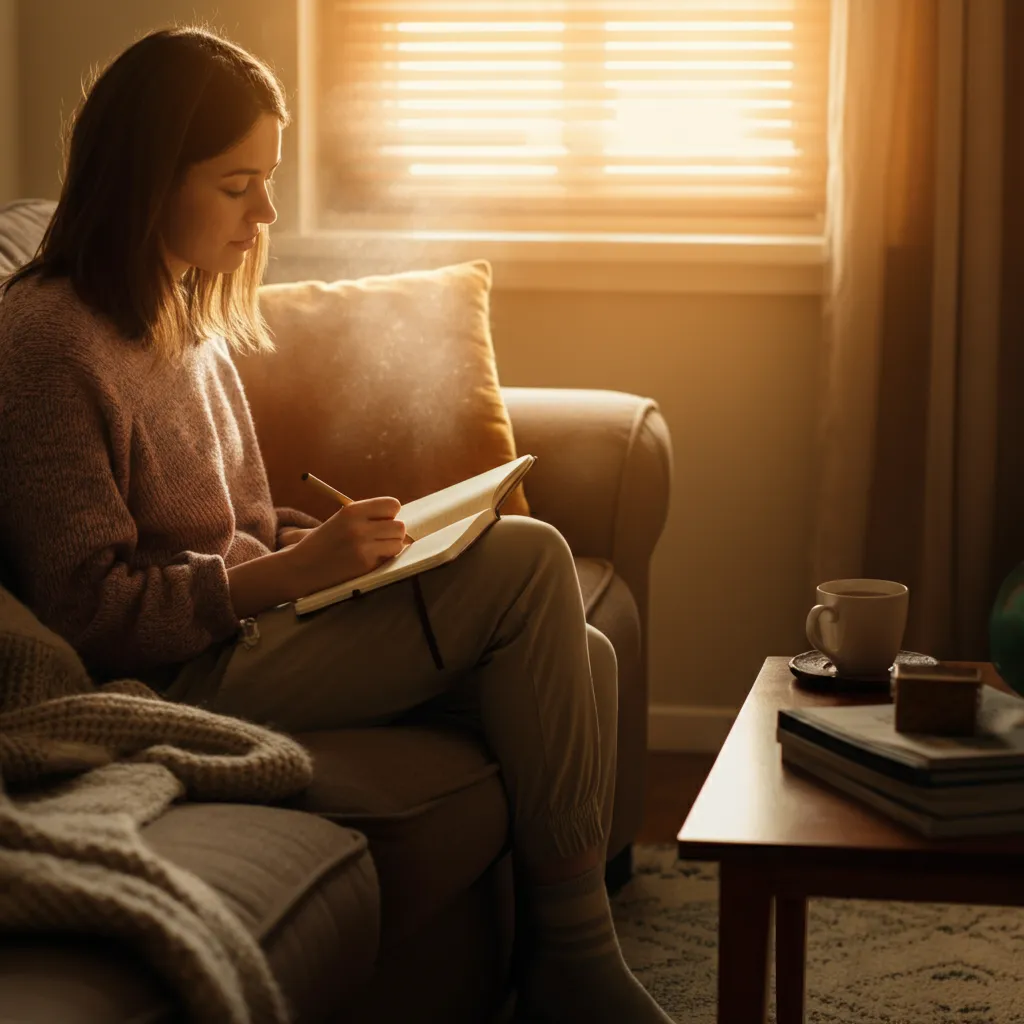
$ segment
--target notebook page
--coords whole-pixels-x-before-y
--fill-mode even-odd
[[[527,455],[403,505],[397,517],[405,523],[407,533],[415,538],[420,538],[431,532],[448,526],[466,517],[490,508],[494,494],[508,478],[521,471],[520,467],[532,460],[532,456]]]

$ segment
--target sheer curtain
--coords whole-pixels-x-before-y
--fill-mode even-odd
[[[1001,211],[1004,173],[1004,53],[1008,23],[1004,0],[836,0],[829,231],[832,259],[824,316],[825,344],[818,442],[819,492],[812,557],[814,581],[846,576],[876,576],[904,581],[912,592],[906,646],[945,657],[985,657],[987,616],[999,572],[1016,541],[1000,532],[1000,518],[1014,511],[999,481],[1013,477],[999,465],[1000,398],[1006,399],[1001,293],[1004,264]]]

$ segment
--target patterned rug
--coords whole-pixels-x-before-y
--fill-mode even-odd
[[[807,963],[807,1024],[1024,1024],[1024,910],[987,907],[839,900],[813,900],[810,905]],[[681,1024],[715,1024],[717,961],[717,872],[714,864],[677,861],[674,845],[636,846],[633,878],[612,900],[618,933],[627,963],[661,1006]]]

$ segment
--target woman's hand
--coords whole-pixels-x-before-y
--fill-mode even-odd
[[[402,504],[394,497],[379,497],[354,502],[342,508],[318,527],[304,530],[296,528],[282,530],[281,545],[285,547],[306,593],[332,586],[368,572],[398,554],[406,544],[405,524],[396,518]]]
[[[230,596],[235,613],[241,619],[363,574],[399,553],[408,541],[403,523],[395,518],[401,507],[396,498],[382,497],[351,503],[319,526],[311,529],[291,527],[280,530],[278,550],[233,566],[227,570]]]

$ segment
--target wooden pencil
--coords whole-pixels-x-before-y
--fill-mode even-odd
[[[354,502],[353,499],[342,493],[314,475],[305,471],[302,475],[302,480],[308,482],[323,493],[332,498],[344,507]]]

